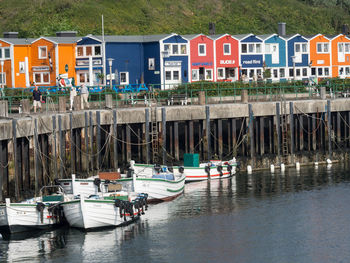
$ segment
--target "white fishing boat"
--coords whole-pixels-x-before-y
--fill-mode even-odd
[[[9,198],[5,198],[5,204],[0,204],[0,234],[4,235],[14,233],[28,231],[38,229],[46,229],[61,223],[63,214],[58,205],[64,199],[63,190],[57,194],[37,197],[20,203],[11,203]],[[43,188],[52,188],[51,186],[49,187],[43,187],[41,190],[42,193]]]
[[[174,174],[179,174],[183,173],[186,177],[186,182],[198,181],[210,179],[215,179],[226,178],[230,177],[236,173],[237,162],[235,158],[231,159],[233,160],[226,161],[212,160],[207,163],[202,163],[197,167],[179,166],[169,167],[168,169],[173,171]],[[138,176],[143,176],[147,175],[151,173],[155,165],[141,164],[133,164],[134,173]]]
[[[124,189],[138,193],[147,193],[149,202],[168,201],[174,199],[183,193],[186,176],[182,173],[175,174],[169,171],[166,166],[156,166],[148,167],[141,172],[136,173],[133,169],[136,167],[133,161],[130,162],[131,165],[128,173],[129,177],[125,178],[119,179],[115,182],[122,184]]]
[[[131,223],[141,216],[147,208],[147,195],[143,194],[138,194],[134,200],[130,200],[130,195],[125,192],[118,192],[120,193],[107,196],[98,195],[87,198],[83,196],[79,199],[69,201],[61,203],[65,217],[70,226],[87,230],[92,229],[106,227],[115,227]]]

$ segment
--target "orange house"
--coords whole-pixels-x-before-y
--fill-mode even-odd
[[[310,52],[310,60],[309,64],[311,68],[311,76],[319,78],[330,77],[332,73],[331,68],[331,53],[330,40],[322,34],[318,34],[314,36],[309,38],[308,37],[309,42]]]
[[[13,46],[13,44],[9,41],[4,40],[6,39],[0,39],[0,83],[1,87],[11,87],[12,85],[13,76],[11,68],[12,68]]]
[[[346,36],[342,34],[341,34],[331,38],[332,58],[332,77],[349,78],[350,76],[350,39]]]

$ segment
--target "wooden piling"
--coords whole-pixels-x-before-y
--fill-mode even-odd
[[[217,136],[218,140],[218,151],[219,159],[222,160],[223,156],[223,129],[222,125],[223,127],[222,119],[218,119],[217,123],[218,127],[218,138]]]
[[[294,124],[294,106],[293,102],[290,102],[290,141],[291,139],[290,144],[291,162],[294,163],[295,155],[295,140],[294,135],[295,137]]]
[[[190,120],[188,123],[189,139],[189,152],[193,154],[194,152],[194,124],[193,120]]]
[[[75,159],[76,152],[75,137],[75,133],[73,130],[73,117],[72,113],[69,114],[70,128],[70,146],[71,164],[71,174],[76,174],[76,157]]]
[[[211,140],[210,123],[210,108],[207,104],[205,107],[206,116],[205,133],[205,137],[206,143],[205,148],[206,148],[205,150],[207,154],[207,157],[206,155],[208,162],[211,158]]]
[[[84,113],[84,118],[85,122],[84,123],[85,127],[84,131],[85,143],[85,153],[84,151],[85,157],[85,170],[88,175],[89,175],[89,151],[89,140],[88,119],[88,113],[86,110]]]
[[[332,149],[331,132],[331,101],[329,100],[327,100],[327,124],[328,140],[328,158],[331,159],[332,155]]]
[[[118,147],[117,142],[118,144],[117,137],[117,114],[116,110],[113,110],[113,158],[114,166],[113,166],[116,171],[118,168]]]
[[[248,104],[249,118],[249,123],[248,121],[249,129],[250,147],[251,165],[254,169],[255,165],[255,149],[254,132],[254,118],[252,108],[252,104]]]
[[[174,141],[175,157],[176,161],[179,161],[180,158],[179,153],[179,131],[178,126],[179,126],[177,121],[175,121],[174,124]]]
[[[39,186],[38,182],[39,172],[39,144],[38,140],[37,123],[37,119],[34,119],[34,157],[35,175],[34,179],[35,181],[35,196],[38,196],[39,192]],[[59,126],[61,129],[61,120],[59,117]]]
[[[97,165],[96,167],[98,171],[101,169],[101,118],[100,111],[96,111],[96,132],[97,156]]]
[[[146,151],[146,163],[149,164],[150,162],[151,157],[150,154],[150,141],[149,137],[150,137],[149,131],[150,119],[149,108],[145,109],[145,133]]]
[[[161,110],[162,118],[162,161],[164,165],[167,163],[167,159],[166,142],[166,110],[163,106]]]
[[[91,158],[89,158],[89,162],[91,165],[91,170],[93,173],[94,169],[94,152],[93,148],[94,134],[94,129],[93,124],[92,113],[90,110],[89,115],[89,120],[90,136],[90,144]]]
[[[264,145],[265,146],[264,129],[265,125],[264,127],[265,118],[263,117],[261,117],[259,118],[260,122],[260,141],[259,139],[260,143],[260,155],[264,155],[265,151]]]

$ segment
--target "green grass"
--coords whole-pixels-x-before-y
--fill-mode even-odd
[[[313,34],[317,33],[330,34],[336,34],[341,32],[341,25],[345,23],[350,24],[349,6],[350,0],[267,0],[246,0],[242,1],[234,0],[180,0],[176,1],[168,0],[68,0],[1,0],[0,5],[0,12],[1,16],[0,27],[1,31],[16,31],[20,33],[20,37],[33,37],[54,35],[56,31],[71,30],[78,30],[78,35],[95,34],[101,34],[101,15],[104,15],[105,34],[156,34],[176,32],[180,34],[197,33],[208,33],[208,23],[213,21],[216,25],[216,33],[228,33],[232,34],[249,33],[260,34],[277,32],[277,22],[287,22],[287,34]]]

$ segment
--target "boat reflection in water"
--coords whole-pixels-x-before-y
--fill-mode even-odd
[[[350,215],[350,205],[345,200],[350,197],[349,181],[350,177],[348,165],[334,165],[328,169],[321,165],[317,170],[313,167],[305,167],[299,172],[294,169],[288,169],[283,173],[277,170],[273,175],[268,171],[249,174],[239,173],[232,178],[196,182],[185,184],[185,193],[173,201],[150,205],[146,214],[133,224],[127,226],[109,230],[86,232],[66,227],[47,232],[27,236],[13,235],[10,239],[0,238],[0,262],[31,262],[35,261],[52,262],[124,262],[128,261],[143,262],[180,262],[187,258],[186,262],[232,262],[232,256],[238,262],[280,262],[280,258],[293,258],[297,262],[324,262],[320,257],[325,257],[327,262],[339,262],[340,256],[345,263],[350,260],[346,247],[350,246],[350,231],[347,226]]]

